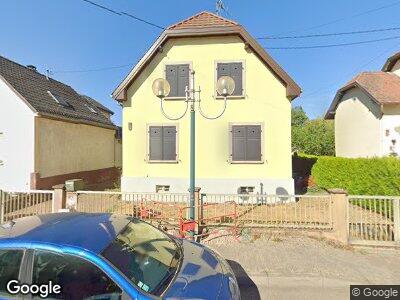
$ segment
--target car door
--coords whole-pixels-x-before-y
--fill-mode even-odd
[[[43,295],[47,299],[63,299],[108,300],[122,300],[127,299],[121,288],[113,281],[99,268],[90,262],[77,256],[63,254],[50,251],[39,250],[35,250],[33,254],[31,267],[31,284],[40,286],[49,285],[50,280],[53,285],[58,285],[62,288],[60,293],[54,293],[52,292],[47,295],[39,294],[32,295],[32,299],[43,299]]]
[[[0,299],[18,299],[17,296],[11,295],[6,287],[11,285],[13,281],[17,280],[20,282],[24,282],[25,267],[24,263],[25,249],[0,249]]]

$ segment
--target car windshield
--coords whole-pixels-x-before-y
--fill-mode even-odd
[[[181,256],[180,246],[166,234],[149,224],[138,220],[134,220],[126,226],[112,243],[102,252],[102,256],[110,262],[141,289],[154,295],[161,295],[171,281],[178,268]]]

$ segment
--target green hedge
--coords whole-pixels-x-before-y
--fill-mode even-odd
[[[342,188],[346,190],[351,194],[368,195],[388,195],[395,196],[400,195],[400,159],[392,157],[380,158],[346,158],[322,156],[316,157],[315,164],[312,166],[311,173],[318,187],[326,189],[333,188]],[[302,156],[309,161],[311,156]]]

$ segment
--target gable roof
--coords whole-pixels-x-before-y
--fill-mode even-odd
[[[390,72],[393,67],[400,58],[400,51],[396,53],[395,54],[388,58],[384,65],[381,71]]]
[[[233,21],[214,14],[210,12],[204,11],[193,16],[179,22],[168,27],[167,29],[172,30],[182,29],[189,28],[207,27],[220,26],[235,26],[240,25]]]
[[[375,102],[380,105],[400,104],[400,77],[392,73],[379,71],[377,72],[363,72],[356,76],[338,91],[328,111],[325,116],[326,119],[333,119],[338,104],[345,92],[352,88],[359,88],[371,98]]]
[[[67,85],[46,76],[36,71],[0,56],[0,79],[3,79],[10,88],[36,113],[42,116],[62,120],[115,129],[116,127],[107,117],[100,113],[95,113],[103,106],[92,98],[88,98],[77,93],[74,89]],[[56,102],[54,98],[58,97],[67,102],[70,106],[64,106]],[[94,112],[87,107],[93,108]]]
[[[172,25],[165,30],[125,78],[112,93],[112,97],[118,101],[126,101],[126,91],[135,79],[159,51],[162,51],[162,47],[168,40],[173,38],[192,37],[217,36],[224,36],[235,35],[240,37],[243,41],[248,49],[252,50],[260,59],[278,78],[286,87],[286,93],[288,98],[292,100],[300,95],[301,89],[295,82],[264,49],[242,26],[235,22],[221,17],[209,12],[204,11],[189,18]]]

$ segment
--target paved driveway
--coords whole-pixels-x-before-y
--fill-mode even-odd
[[[241,241],[236,241],[230,237],[218,238],[206,243],[220,253],[229,261],[237,276],[241,289],[242,299],[349,299],[349,284],[400,284],[400,250],[386,249],[355,249],[348,247],[341,247],[327,241],[308,237],[302,234],[281,232],[263,235],[255,234],[248,234],[248,238]]]

